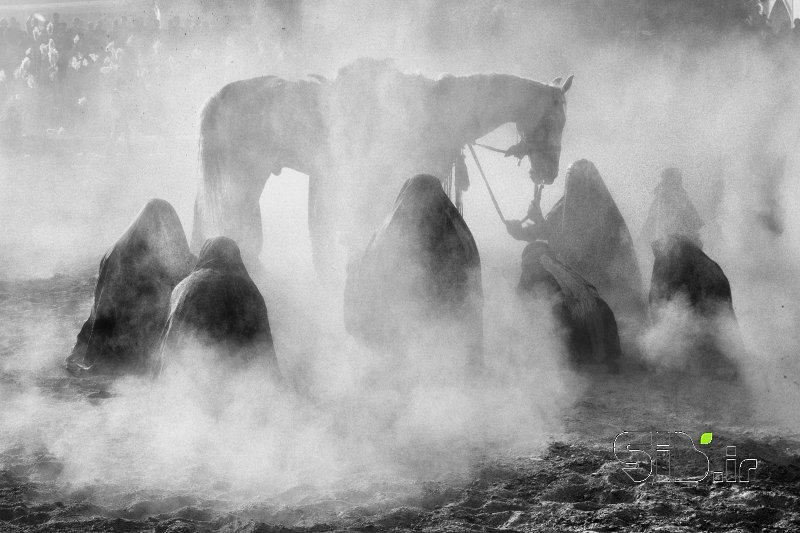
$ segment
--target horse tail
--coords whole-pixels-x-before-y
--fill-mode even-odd
[[[219,131],[223,104],[223,95],[227,86],[207,100],[201,112],[198,158],[200,178],[194,209],[194,224],[192,233],[191,246],[192,250],[199,250],[205,239],[211,236],[208,232],[213,231],[212,227],[215,223],[215,206],[219,205],[221,193],[224,189],[223,178],[224,159],[227,152],[225,144],[226,136]]]

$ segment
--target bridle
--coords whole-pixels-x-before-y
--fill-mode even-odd
[[[521,139],[518,143],[505,150],[481,143],[474,142],[470,142],[466,144],[470,152],[488,191],[491,200],[501,220],[505,223],[506,220],[495,197],[491,187],[475,152],[473,146],[478,146],[491,151],[504,154],[505,157],[517,157],[519,166],[525,156],[530,156],[534,151],[534,147],[539,148],[538,152],[545,152],[551,146],[541,147],[549,139],[543,135],[539,146],[531,142],[530,138],[533,134],[529,136],[522,132]],[[545,182],[538,182],[534,180],[535,184],[535,193],[534,200],[539,203]],[[563,93],[559,93],[558,100],[561,106],[562,115],[566,118],[566,99],[563,95]],[[457,205],[459,212],[463,212],[459,196],[457,200]],[[534,134],[539,129],[535,128]],[[533,169],[530,170],[532,175]]]
[[[545,152],[550,146],[543,146],[548,140],[546,136],[542,136],[538,143],[530,139],[536,135],[537,128],[528,135],[523,131],[519,142],[505,150],[477,142],[469,143],[498,153],[502,153],[507,157],[515,156],[518,160],[518,167],[521,163],[522,159],[535,151],[540,152]],[[566,99],[563,95],[559,93],[558,102],[561,106],[562,115],[566,118]]]

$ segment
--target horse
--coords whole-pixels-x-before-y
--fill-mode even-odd
[[[208,236],[225,235],[237,240],[246,256],[258,256],[263,240],[259,200],[268,177],[287,168],[309,175],[308,220],[314,262],[319,272],[330,263],[335,234],[339,229],[348,243],[363,243],[392,204],[394,193],[408,175],[429,173],[444,181],[463,146],[507,123],[515,123],[522,140],[508,151],[508,155],[530,158],[532,179],[551,184],[557,175],[565,116],[565,95],[572,83],[572,75],[562,84],[560,77],[550,84],[505,74],[480,74],[464,76],[446,76],[436,80],[400,72],[387,61],[362,59],[341,69],[334,81],[319,77],[294,81],[268,76],[232,82],[211,97],[203,108],[200,129],[200,180],[195,203],[192,248],[197,249]],[[364,143],[371,143],[372,154],[365,154]]]

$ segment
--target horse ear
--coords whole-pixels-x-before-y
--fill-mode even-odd
[[[560,86],[562,79],[561,77],[556,77],[556,78],[552,80],[551,85],[554,86]]]
[[[574,75],[570,75],[567,79],[566,81],[561,88],[562,92],[562,94],[564,94],[568,91],[572,84],[574,77]]]

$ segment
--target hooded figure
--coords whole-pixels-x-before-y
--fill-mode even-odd
[[[652,314],[656,322],[662,319],[666,305],[682,297],[693,314],[692,320],[698,335],[695,345],[699,361],[695,361],[703,371],[730,376],[736,372],[729,356],[741,352],[745,347],[739,331],[732,302],[732,295],[729,281],[718,264],[711,259],[690,239],[681,235],[671,235],[667,238],[653,242],[654,264],[649,300]]]
[[[482,360],[482,314],[483,298],[478,250],[472,235],[463,218],[444,192],[438,179],[429,175],[417,175],[404,183],[391,214],[373,236],[362,256],[349,265],[345,289],[344,316],[347,331],[374,347],[406,350],[413,339],[421,339],[430,334],[466,351],[468,363],[479,364]]]
[[[704,223],[683,187],[681,172],[676,168],[666,168],[661,175],[661,180],[654,193],[654,199],[642,231],[642,236],[645,241],[650,243],[667,237],[672,234],[684,236],[695,243],[698,247],[702,247],[699,232]]]
[[[229,360],[247,362],[264,356],[274,372],[278,373],[277,360],[273,344],[265,300],[250,277],[243,263],[238,246],[231,238],[217,237],[206,241],[201,250],[194,271],[173,290],[160,356],[161,365],[187,348],[198,346],[210,347],[215,353]]]
[[[79,332],[76,344],[67,360],[67,369],[73,372],[113,373],[145,370],[161,335],[169,310],[170,295],[173,289],[190,271],[195,258],[191,253],[179,218],[173,207],[166,200],[154,199],[148,202],[131,225],[102,259],[90,316]]]
[[[602,298],[607,302],[622,325],[630,324],[635,331],[648,318],[641,275],[631,236],[624,219],[596,168],[590,161],[584,159],[574,162],[566,172],[564,195],[554,206],[546,217],[528,212],[535,225],[524,227],[517,221],[508,221],[508,231],[514,238],[531,242],[538,240],[547,240],[560,261],[569,266],[596,288]],[[538,210],[538,204],[535,199],[532,211]]]
[[[532,298],[545,298],[552,302],[554,316],[564,333],[567,349],[573,363],[604,363],[611,369],[616,369],[621,352],[616,320],[612,311],[593,286],[575,271],[557,259],[546,242],[537,241],[528,245],[522,253],[522,272],[517,290],[517,295],[523,299]]]

